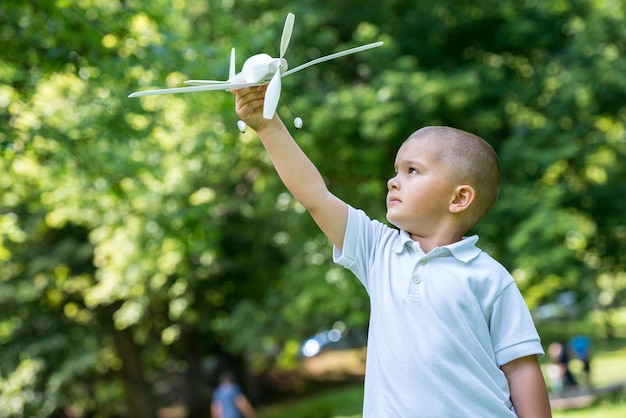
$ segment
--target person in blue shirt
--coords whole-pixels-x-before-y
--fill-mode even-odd
[[[576,359],[580,360],[583,364],[583,370],[585,381],[590,389],[592,385],[591,378],[590,362],[591,358],[591,337],[584,335],[576,335],[570,339],[569,343],[572,353]]]
[[[224,372],[220,377],[220,381],[219,385],[213,392],[211,407],[211,414],[212,418],[256,418],[256,412],[238,384],[236,382],[234,376],[231,372]]]

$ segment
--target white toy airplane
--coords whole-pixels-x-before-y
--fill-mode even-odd
[[[282,34],[280,45],[280,58],[273,58],[267,54],[258,54],[251,57],[246,60],[240,73],[235,74],[235,47],[231,51],[229,77],[227,81],[207,80],[190,80],[183,82],[191,87],[172,88],[144,91],[132,93],[129,97],[216,90],[232,90],[246,87],[263,85],[269,83],[264,102],[263,117],[270,120],[276,111],[281,91],[281,78],[316,64],[380,46],[384,42],[377,42],[360,46],[315,59],[287,71],[287,61],[283,58],[289,44],[293,29],[295,18],[295,14],[289,13],[286,19]],[[297,129],[303,127],[301,118],[295,118],[294,123]],[[239,121],[238,126],[241,131],[245,133],[246,125],[243,121]]]

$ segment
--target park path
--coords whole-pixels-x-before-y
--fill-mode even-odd
[[[626,393],[626,381],[603,386],[595,387],[591,389],[574,389],[566,391],[563,395],[550,395],[550,403],[553,410],[558,410],[584,408],[594,403],[596,399],[602,396],[622,391]]]

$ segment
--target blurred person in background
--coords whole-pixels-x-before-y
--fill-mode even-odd
[[[548,346],[548,353],[551,363],[548,368],[548,375],[550,384],[552,391],[558,394],[569,388],[576,386],[577,383],[569,367],[569,358],[566,345],[560,341],[555,341]]]
[[[238,384],[237,384],[233,373],[229,371],[223,373],[220,377],[219,385],[213,393],[211,407],[211,418],[256,418],[256,412]]]
[[[591,338],[585,335],[577,335],[570,339],[569,344],[570,350],[574,358],[582,362],[582,370],[584,375],[585,383],[587,384],[588,388],[592,388],[591,379],[590,365],[591,349]]]

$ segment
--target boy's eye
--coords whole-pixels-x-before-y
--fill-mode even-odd
[[[408,173],[411,174],[418,173],[418,170],[412,167],[411,166],[408,170]]]

